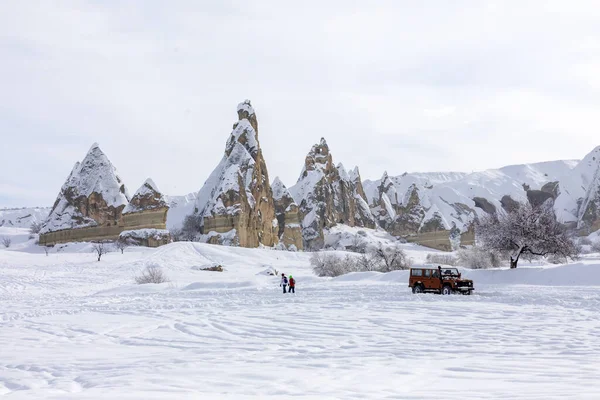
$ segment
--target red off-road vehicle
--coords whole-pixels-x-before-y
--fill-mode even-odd
[[[470,295],[474,289],[472,280],[466,279],[462,279],[459,271],[455,268],[443,268],[439,266],[437,268],[429,267],[415,267],[410,269],[409,285],[412,289],[413,293],[422,293],[429,292],[438,293],[446,295],[454,293],[460,293]]]

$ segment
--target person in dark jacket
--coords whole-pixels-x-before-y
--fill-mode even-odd
[[[281,274],[281,279],[280,286],[283,288],[283,292],[284,294],[287,293],[286,291],[288,283],[288,280],[284,273]]]
[[[295,293],[295,280],[291,274],[289,277],[288,283],[289,281],[289,293]]]

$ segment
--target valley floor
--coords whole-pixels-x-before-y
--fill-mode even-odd
[[[0,395],[10,399],[187,399],[293,399],[512,399],[597,398],[600,388],[600,297],[597,286],[537,286],[514,284],[493,284],[492,273],[501,276],[515,271],[479,271],[473,273],[477,290],[473,296],[413,295],[407,285],[407,272],[356,274],[331,280],[312,276],[306,254],[176,243],[158,249],[107,254],[100,263],[84,248],[82,252],[42,255],[0,250]],[[133,285],[133,276],[148,265],[161,265],[172,281],[161,285]],[[293,274],[298,280],[298,293],[282,295],[278,286],[278,278],[262,274],[268,267]],[[226,266],[224,273],[197,271],[192,268],[217,262]],[[583,263],[581,269],[597,266]]]

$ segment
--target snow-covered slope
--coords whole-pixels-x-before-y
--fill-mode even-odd
[[[185,217],[193,213],[197,198],[197,191],[189,194],[181,196],[173,196],[165,195],[165,200],[169,206],[169,209],[167,215],[167,229],[171,230],[176,229],[180,229],[182,228]]]
[[[407,285],[407,271],[354,273],[335,278],[317,278],[312,272],[309,253],[223,247],[197,243],[173,243],[156,249],[132,248],[107,254],[98,263],[88,247],[54,246],[48,256],[0,249],[0,344],[0,395],[10,399],[153,399],[286,400],[379,399],[590,399],[597,399],[600,388],[598,369],[600,324],[598,288],[600,279],[598,258],[552,268],[519,268],[515,270],[462,271],[476,282],[473,296],[413,295]],[[171,282],[160,284],[136,285],[133,280],[148,266],[161,268]],[[275,270],[294,276],[297,283],[296,294],[282,294],[278,277],[268,273]],[[418,258],[419,246],[404,245],[410,257]],[[224,266],[223,273],[199,270],[216,264]]]
[[[50,213],[51,207],[28,207],[26,208],[14,208],[0,209],[0,226],[22,228],[29,228],[32,223],[43,223]]]
[[[129,196],[126,188],[113,165],[99,147],[97,143],[94,143],[81,163],[77,162],[63,186],[47,219],[40,233],[44,233],[72,228],[76,228],[101,224],[108,220],[115,220],[119,218],[121,210],[129,203]]]

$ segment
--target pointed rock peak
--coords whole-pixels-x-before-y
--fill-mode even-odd
[[[251,104],[250,100],[247,99],[241,103],[238,104],[237,109],[238,115],[240,120],[255,115],[255,112]]]
[[[355,183],[360,182],[360,174],[358,166],[355,166],[355,168],[351,170],[348,174],[350,179]]]
[[[155,183],[151,178],[147,178],[142,187],[146,187],[158,193],[160,193],[160,191]]]
[[[235,128],[241,121],[246,120],[250,123],[255,132],[254,133],[256,137],[258,133],[258,125],[257,121],[256,114],[251,104],[250,100],[246,100],[238,105],[237,109],[238,117],[238,123],[233,127]]]
[[[237,111],[239,120],[233,125],[233,130],[227,142],[225,153],[228,158],[240,144],[256,161],[259,150],[258,135],[258,125],[255,112],[251,105],[249,99],[238,105]],[[243,149],[236,150],[237,158],[243,157],[244,156],[239,154],[239,151],[243,152]]]
[[[161,208],[168,208],[168,204],[165,198],[152,179],[148,178],[136,192],[129,203],[123,210],[123,214]]]
[[[381,179],[382,182],[388,180],[389,178],[388,172],[386,171],[385,170]]]
[[[273,199],[275,200],[279,200],[283,198],[284,197],[290,197],[291,199],[291,195],[289,191],[285,185],[280,179],[279,177],[276,177],[271,185],[271,186],[273,193]]]
[[[94,142],[91,146],[89,150],[88,149],[88,153],[89,153],[93,150],[97,148],[99,148],[99,144],[96,142]]]
[[[329,155],[329,148],[324,138],[321,138],[320,142],[317,144],[313,145],[309,154],[309,156],[311,155],[318,156],[320,155],[325,156]]]
[[[343,164],[341,162],[337,164],[337,169],[342,180],[349,181],[350,179],[350,178]]]

